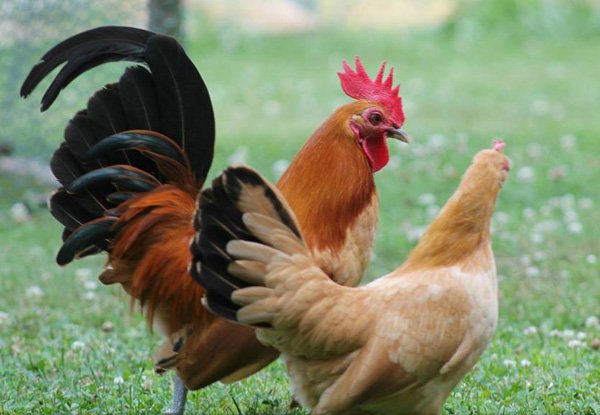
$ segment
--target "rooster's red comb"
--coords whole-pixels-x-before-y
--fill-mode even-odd
[[[383,77],[387,61],[384,61],[378,73],[375,81],[371,80],[360,60],[359,56],[356,56],[356,72],[350,67],[346,61],[343,61],[344,72],[338,73],[344,92],[349,96],[356,99],[362,99],[379,103],[390,113],[392,122],[401,127],[404,122],[404,115],[402,107],[401,97],[398,96],[399,86],[392,88],[394,67],[393,66],[384,82]]]

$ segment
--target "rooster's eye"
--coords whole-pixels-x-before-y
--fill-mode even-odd
[[[374,113],[370,115],[370,121],[372,125],[377,125],[381,123],[382,122],[382,118],[381,114],[377,113]]]

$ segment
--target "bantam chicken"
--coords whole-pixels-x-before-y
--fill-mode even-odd
[[[340,414],[438,415],[447,397],[460,380],[474,365],[488,344],[497,324],[498,304],[495,262],[490,241],[490,222],[496,199],[507,176],[510,161],[500,150],[504,144],[498,141],[492,150],[483,150],[476,155],[457,189],[405,262],[393,272],[365,286],[355,288],[336,285],[321,268],[309,250],[301,226],[283,195],[256,172],[246,167],[230,167],[214,180],[211,189],[203,190],[195,222],[197,230],[191,274],[205,289],[205,305],[215,314],[235,322],[257,328],[257,336],[261,342],[282,352],[295,390],[295,399],[311,409],[311,415]]]
[[[139,29],[123,27],[102,27],[73,36],[51,49],[32,70],[22,87],[21,93],[25,98],[55,68],[66,62],[42,98],[42,112],[50,107],[63,88],[85,71],[107,62],[126,60],[145,64],[128,68],[119,81],[97,92],[89,101],[86,110],[80,111],[67,125],[64,141],[51,160],[52,171],[63,186],[50,199],[50,211],[65,228],[57,262],[62,266],[78,258],[104,251],[108,252],[108,262],[99,279],[106,284],[120,283],[133,300],[139,302],[150,324],[167,338],[155,355],[157,371],[176,369],[173,414],[183,414],[187,389],[199,389],[217,381],[232,382],[248,376],[264,367],[278,356],[278,352],[259,343],[252,328],[243,327],[215,317],[201,306],[204,290],[190,278],[187,269],[192,257],[188,244],[194,234],[193,219],[198,194],[204,183],[212,161],[215,130],[211,101],[203,80],[179,44],[172,38]],[[279,187],[295,210],[314,258],[331,279],[343,285],[356,285],[370,258],[378,211],[378,201],[373,174],[388,162],[387,137],[408,141],[401,127],[404,121],[398,87],[392,88],[392,73],[383,81],[384,63],[375,81],[371,80],[357,57],[355,72],[344,62],[344,72],[339,74],[344,91],[356,100],[339,108],[307,141],[279,182]]]

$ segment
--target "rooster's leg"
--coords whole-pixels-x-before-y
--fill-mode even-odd
[[[184,415],[188,389],[186,388],[181,380],[176,373],[174,376],[174,384],[173,399],[172,408],[162,415]]]

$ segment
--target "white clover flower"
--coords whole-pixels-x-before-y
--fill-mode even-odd
[[[568,170],[566,166],[562,165],[551,168],[548,172],[547,175],[549,179],[554,180],[560,180],[565,178],[568,174]]]
[[[530,326],[525,329],[524,328],[523,334],[528,336],[531,335],[537,334],[538,330],[537,327],[534,326]]]
[[[590,254],[586,256],[586,262],[589,264],[595,264],[597,262],[597,258],[596,255],[592,254]]]
[[[595,315],[591,315],[586,319],[585,326],[589,328],[596,328],[600,326],[600,320]]]
[[[34,286],[30,286],[26,291],[25,296],[28,298],[33,299],[37,299],[41,298],[44,294],[43,290],[39,287],[39,286],[35,285]]]
[[[545,252],[541,251],[536,251],[533,255],[534,260],[539,262],[540,261],[547,259],[547,255]]]
[[[425,226],[421,226],[419,227],[414,227],[409,229],[406,233],[406,237],[409,242],[415,242],[419,240],[428,228]]]
[[[585,210],[591,209],[593,206],[593,202],[591,198],[590,198],[584,197],[586,198],[581,198],[579,201],[579,208]]]
[[[442,149],[446,142],[446,140],[445,136],[439,133],[435,133],[430,136],[428,140],[428,147],[432,149],[433,150],[437,150]]]
[[[571,209],[574,207],[575,203],[575,196],[572,194],[566,194],[561,197],[561,205],[563,209]]]
[[[530,143],[527,147],[527,152],[530,157],[535,158],[539,157],[542,153],[543,148],[537,143]]]
[[[527,219],[533,219],[535,216],[535,210],[532,208],[525,208],[523,211],[523,216]]]
[[[560,222],[553,220],[547,220],[536,223],[533,227],[532,232],[543,233],[550,233],[555,231],[559,229],[560,227]]]
[[[86,300],[90,301],[95,299],[96,297],[96,296],[95,292],[91,291],[88,291],[84,294],[83,298]]]
[[[436,205],[432,204],[433,205],[429,205],[426,210],[426,215],[429,221],[431,221],[436,218],[438,214],[440,211],[440,207]]]
[[[418,198],[418,203],[425,206],[434,204],[436,201],[436,199],[435,195],[428,193],[424,193],[426,194],[421,194]]]
[[[504,224],[508,222],[509,220],[509,215],[506,213],[502,211],[498,211],[494,214],[494,218],[498,224]]]
[[[572,338],[576,335],[575,334],[574,330],[566,329],[562,331],[562,337],[567,338]]]
[[[569,232],[576,234],[580,234],[583,230],[583,227],[581,223],[579,222],[572,222],[568,224],[568,228]]]
[[[564,269],[560,271],[559,276],[562,278],[569,278],[570,276],[570,272],[568,270]]]
[[[98,286],[97,282],[93,280],[88,280],[83,283],[85,289],[91,291],[96,290]]]
[[[583,340],[587,338],[587,334],[585,332],[581,331],[579,331],[576,336],[578,340]]]
[[[566,222],[574,222],[578,220],[579,218],[579,216],[577,212],[573,210],[568,210],[564,212],[563,221]]]
[[[549,334],[551,338],[552,337],[562,337],[562,332],[560,330],[554,329],[552,330],[551,330]]]
[[[530,266],[526,268],[526,275],[530,277],[536,277],[540,275],[540,271],[538,267],[534,266]]]
[[[274,100],[268,100],[264,103],[263,108],[263,110],[266,116],[275,116],[279,114],[281,110],[281,106],[279,102]]]
[[[75,271],[75,276],[78,282],[84,282],[89,279],[92,278],[92,269],[90,268],[80,268]]]
[[[525,183],[532,183],[535,179],[535,172],[532,166],[524,166],[520,168],[519,168],[517,172],[517,177],[518,181]]]
[[[532,243],[536,244],[540,244],[544,241],[544,237],[542,234],[538,233],[533,233],[530,235],[530,239]]]
[[[451,165],[447,164],[443,167],[443,175],[448,178],[453,178],[457,176],[459,174],[458,173],[455,167]]]
[[[248,147],[244,146],[239,146],[228,158],[228,164],[232,165],[236,165],[247,164],[248,153],[249,153]]]
[[[577,141],[576,137],[572,134],[565,134],[567,135],[563,135],[560,139],[560,144],[563,149],[572,149],[576,147]]]
[[[29,210],[25,204],[20,202],[13,205],[10,209],[9,213],[12,220],[17,223],[24,223],[30,220],[30,214]]]
[[[498,355],[495,353],[490,356],[490,357],[492,360],[496,360],[498,359]]]
[[[527,359],[523,359],[520,361],[520,365],[524,367],[528,367],[531,366],[531,362]]]
[[[568,342],[568,346],[571,348],[579,348],[584,346],[586,344],[581,341],[582,340],[575,339],[573,339]]]
[[[9,317],[8,313],[0,311],[0,325],[2,325],[8,322],[9,318]]]
[[[524,265],[530,265],[532,261],[531,262],[531,258],[529,255],[525,254],[526,255],[522,255],[519,259],[521,264]]]
[[[74,350],[81,350],[85,348],[85,343],[81,341],[74,341],[71,346],[71,349]]]
[[[532,102],[530,107],[531,111],[534,115],[541,116],[545,115],[549,113],[551,109],[551,106],[549,102],[545,100],[540,98],[537,98]]]
[[[509,368],[513,368],[516,367],[516,361],[509,359],[505,359],[503,362],[504,365]]]
[[[118,376],[114,378],[113,383],[116,384],[123,384],[124,382],[124,381],[123,377],[119,376]]]
[[[275,162],[272,167],[272,170],[276,177],[280,177],[286,171],[290,164],[289,160],[284,159],[280,159]]]

